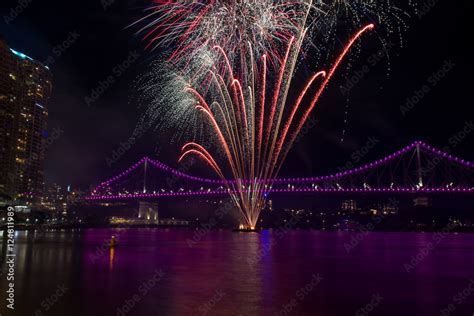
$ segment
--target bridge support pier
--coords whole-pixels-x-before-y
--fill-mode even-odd
[[[150,224],[159,224],[158,205],[158,203],[145,202],[141,201],[139,203],[139,207],[138,218]]]

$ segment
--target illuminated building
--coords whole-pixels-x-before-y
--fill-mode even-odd
[[[47,104],[52,88],[52,75],[47,67],[27,56],[11,48],[0,38],[0,172],[2,176],[0,180],[0,192],[15,197],[23,193],[42,193],[44,152],[43,144],[46,132],[48,113]]]
[[[39,200],[40,206],[46,210],[50,211],[53,213],[61,213],[61,204],[65,202],[65,198],[62,189],[59,185],[55,184],[43,184],[43,191]]]
[[[138,218],[144,220],[149,223],[159,223],[158,212],[158,204],[156,203],[143,202],[139,202],[139,213]]]
[[[357,202],[354,200],[345,200],[347,201],[343,201],[341,206],[341,210],[344,211],[354,212],[357,211]]]

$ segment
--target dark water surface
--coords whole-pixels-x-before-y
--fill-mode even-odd
[[[370,233],[366,235],[338,232],[292,231],[285,233],[267,231],[257,234],[212,231],[191,243],[194,232],[185,230],[136,229],[124,230],[95,230],[48,232],[35,238],[35,233],[17,232],[15,283],[15,312],[7,311],[5,297],[6,284],[5,275],[1,276],[1,315],[59,315],[63,316],[104,315],[413,315],[474,315],[474,270],[474,234],[452,234],[442,236],[426,233]],[[119,245],[114,251],[102,245],[113,235],[117,235]],[[352,243],[351,251],[346,249],[353,236],[360,241]],[[419,256],[410,269],[404,264],[409,264],[413,256]],[[450,313],[439,312],[444,309],[452,309]]]

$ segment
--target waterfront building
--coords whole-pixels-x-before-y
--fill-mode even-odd
[[[44,179],[43,173],[44,153],[44,143],[47,136],[48,102],[52,88],[52,74],[46,66],[24,54],[9,47],[5,41],[0,38],[0,174],[0,193],[6,194],[14,198],[24,194],[33,196],[41,192]]]

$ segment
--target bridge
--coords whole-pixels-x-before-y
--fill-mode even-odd
[[[283,193],[383,193],[410,194],[469,194],[474,192],[474,163],[458,158],[419,141],[381,159],[357,168],[325,176],[304,178],[281,178],[265,181],[264,192],[278,194]],[[197,177],[188,174],[184,171],[174,169],[158,161],[145,157],[128,169],[97,186],[86,200],[93,201],[104,201],[138,199],[218,196],[229,194],[228,184],[234,180],[221,180]],[[251,181],[263,181],[258,179],[250,180],[241,180],[243,192]]]

